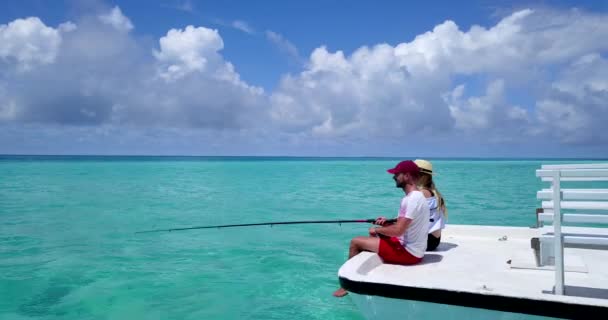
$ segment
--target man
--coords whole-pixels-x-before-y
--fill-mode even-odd
[[[381,226],[369,228],[370,237],[356,237],[351,240],[349,252],[349,259],[363,251],[377,252],[385,263],[407,265],[412,265],[420,262],[426,250],[427,242],[427,233],[429,226],[430,211],[424,195],[418,190],[417,183],[420,171],[418,167],[412,160],[399,162],[395,168],[386,171],[394,176],[396,187],[403,189],[406,195],[402,199],[396,222],[390,225],[386,225],[386,218],[380,216],[374,223]],[[345,289],[340,288],[332,294],[337,297],[343,297],[348,293]]]

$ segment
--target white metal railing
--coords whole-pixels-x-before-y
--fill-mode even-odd
[[[608,169],[608,163],[595,163],[593,164],[561,164],[547,165],[543,165],[541,166],[541,170],[547,169],[549,170],[562,169]]]
[[[562,200],[604,200],[608,201],[608,189],[562,189]],[[543,189],[537,192],[537,199],[542,200],[552,200],[552,191],[549,187],[548,189]]]
[[[589,223],[604,224],[608,224],[608,215],[594,214],[577,213],[575,214],[561,214],[562,221],[568,223]],[[538,218],[539,222],[552,222],[554,217],[553,211],[547,212],[549,211],[545,211],[538,214]]]
[[[549,209],[539,215],[539,219],[548,220],[553,220],[553,243],[555,266],[555,294],[564,295],[564,240],[566,239],[569,243],[584,244],[588,243],[586,237],[579,235],[562,235],[562,222],[578,222],[589,223],[606,221],[606,216],[587,214],[562,214],[562,209],[587,210],[593,211],[598,210],[608,210],[608,203],[601,200],[608,200],[608,189],[561,189],[561,181],[608,181],[608,164],[571,164],[569,165],[543,165],[535,174],[543,180],[551,182],[551,188],[542,190],[537,193],[538,200],[551,200],[542,202],[543,209]],[[606,242],[594,238],[594,244]],[[585,200],[583,201],[562,201],[564,200]]]

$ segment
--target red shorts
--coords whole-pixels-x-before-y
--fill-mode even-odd
[[[384,262],[389,264],[410,265],[419,263],[422,259],[415,256],[408,252],[400,243],[398,238],[392,237],[380,236],[379,252],[378,253]]]

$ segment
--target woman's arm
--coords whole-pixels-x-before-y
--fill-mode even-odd
[[[425,198],[429,198],[433,196],[433,193],[430,191],[426,189],[421,189],[421,191],[423,194]]]

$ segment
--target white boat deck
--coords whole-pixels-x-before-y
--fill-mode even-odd
[[[597,306],[601,308],[608,307],[608,250],[572,248],[565,248],[565,295],[561,296],[552,294],[555,278],[553,267],[536,267],[534,251],[531,246],[531,238],[540,236],[542,230],[534,228],[457,225],[449,225],[443,232],[440,246],[435,252],[427,252],[421,264],[410,266],[383,264],[376,254],[364,252],[346,262],[339,270],[339,277],[354,282],[382,284],[404,287],[408,290],[418,288],[435,289],[460,293],[470,293],[487,296],[498,296],[559,302],[574,304]],[[585,233],[585,228],[564,228],[564,233],[575,229],[581,233]]]

